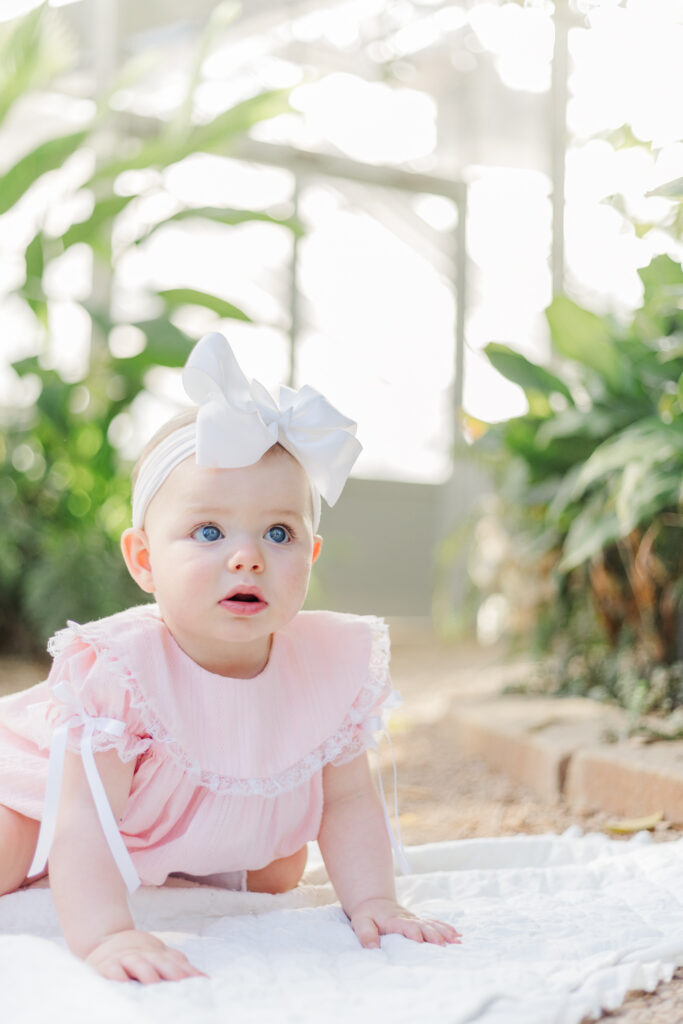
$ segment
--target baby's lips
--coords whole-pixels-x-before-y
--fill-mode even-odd
[[[224,597],[221,603],[231,601],[259,602],[263,604],[267,603],[263,594],[259,588],[251,585],[235,585]]]

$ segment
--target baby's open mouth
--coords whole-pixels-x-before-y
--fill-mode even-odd
[[[231,613],[240,616],[249,616],[257,614],[267,607],[267,603],[261,591],[255,587],[248,587],[243,591],[238,589],[231,593],[227,594],[220,603],[223,607],[230,606]]]

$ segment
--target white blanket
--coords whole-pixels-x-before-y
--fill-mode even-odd
[[[416,944],[396,935],[382,938],[381,950],[362,950],[335,898],[314,845],[303,887],[279,897],[176,884],[139,890],[132,899],[136,922],[182,950],[211,977],[149,986],[106,982],[68,952],[61,938],[49,889],[36,887],[0,898],[0,1018],[8,1024],[44,1021],[54,1024],[202,1024],[267,1022],[291,1024],[440,1021],[449,1024],[572,1024],[621,1004],[630,988],[652,989],[683,962],[683,840],[656,845],[644,834],[625,844],[572,830],[564,835],[467,840],[409,848],[413,874],[397,880],[400,901],[415,911],[452,922],[463,934],[463,944],[446,947]]]

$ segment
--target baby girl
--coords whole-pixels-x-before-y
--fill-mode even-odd
[[[54,662],[47,681],[0,702],[0,895],[44,874],[49,853],[49,879],[58,916],[69,947],[108,979],[149,983],[201,975],[182,953],[135,927],[126,896],[140,884],[160,885],[173,873],[254,892],[282,893],[297,885],[305,868],[308,842],[316,839],[336,893],[362,946],[372,948],[389,932],[440,945],[460,941],[452,925],[419,918],[396,902],[392,853],[393,835],[366,761],[382,711],[392,697],[387,629],[380,619],[322,611],[302,611],[312,566],[320,554],[320,497],[335,503],[360,449],[353,425],[312,388],[281,389],[279,404],[257,381],[247,382],[223,336],[203,337],[189,357],[182,380],[195,409],[174,419],[152,439],[134,472],[133,524],[122,536],[123,557],[135,582],[155,600],[83,626],[72,622],[49,642]]]

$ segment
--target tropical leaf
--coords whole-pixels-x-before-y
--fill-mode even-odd
[[[5,172],[0,179],[0,214],[4,213],[14,205],[35,181],[47,172],[62,166],[66,159],[80,147],[88,136],[89,130],[85,129],[63,136],[59,136],[42,143],[33,149]]]
[[[78,243],[84,242],[92,245],[97,239],[104,227],[110,224],[115,217],[124,210],[135,196],[129,196],[109,195],[95,202],[92,212],[87,218],[71,225],[57,240],[64,249]]]
[[[563,548],[563,554],[558,568],[560,572],[567,573],[601,552],[604,548],[629,535],[638,527],[651,522],[654,516],[668,508],[676,509],[683,498],[683,483],[680,465],[655,466],[645,461],[628,463],[616,477],[609,477],[605,483],[582,507],[571,523]]]
[[[594,452],[583,467],[577,479],[574,498],[578,499],[595,483],[612,474],[619,473],[631,462],[640,461],[653,465],[660,463],[677,462],[683,475],[683,427],[676,421],[667,424],[655,417],[650,417],[627,427],[601,444]]]
[[[683,267],[680,262],[675,261],[665,254],[661,254],[653,258],[648,266],[639,269],[638,273],[644,287],[643,313],[647,314],[658,322],[664,317],[679,316],[683,308]]]
[[[41,323],[47,326],[47,303],[42,284],[45,261],[44,254],[44,237],[42,232],[38,232],[29,244],[25,252],[26,272],[26,280],[24,286],[17,292],[24,297],[32,310]]]
[[[540,426],[537,433],[537,443],[544,447],[555,440],[563,439],[582,438],[595,444],[602,441],[638,418],[644,410],[638,403],[630,403],[624,399],[624,403],[608,405],[594,405],[588,409],[581,410],[574,407],[559,412]]]
[[[648,520],[656,513],[668,507],[675,508],[680,502],[683,495],[683,459],[668,466],[653,465],[650,461],[632,461],[626,465],[617,481],[615,500],[615,511],[622,530],[622,536],[627,536],[635,528]]]
[[[39,375],[41,371],[40,363],[37,356],[30,356],[12,363],[12,369],[21,377],[28,374],[34,374]]]
[[[291,231],[298,236],[303,235],[303,228],[300,221],[292,217],[281,218],[261,211],[219,207],[197,207],[180,210],[154,225],[136,239],[136,244],[140,244],[166,225],[173,222],[196,219],[233,226],[245,223],[256,222],[262,222],[284,227]]]
[[[164,301],[170,312],[182,306],[189,305],[194,305],[209,309],[217,314],[220,318],[233,319],[249,322],[253,322],[249,316],[231,303],[217,296],[190,288],[163,289],[157,293]]]
[[[666,375],[667,380],[671,380],[671,369],[667,364],[683,359],[683,332],[678,332],[667,337],[667,341],[670,346],[658,353],[658,359],[663,366],[663,370]]]
[[[631,381],[627,366],[613,337],[612,331],[606,320],[580,307],[565,295],[558,295],[553,300],[546,313],[554,346],[559,353],[595,371],[611,392],[621,393],[628,388]]]
[[[546,444],[538,444],[538,434],[547,420],[530,417],[515,417],[502,425],[504,441],[508,451],[523,458],[528,465],[534,478],[538,480],[547,475],[554,476],[564,473],[578,462],[584,461],[594,449],[594,441],[576,435],[555,439]]]
[[[40,374],[42,387],[36,403],[37,408],[51,423],[63,439],[68,435],[69,424],[68,413],[68,394],[71,389],[71,385],[65,383],[55,370],[41,370]]]
[[[289,92],[285,90],[272,90],[255,96],[222,113],[206,124],[192,127],[182,139],[175,135],[160,135],[138,143],[134,150],[122,157],[118,156],[101,164],[86,184],[90,186],[101,180],[114,178],[124,171],[150,167],[162,168],[177,162],[196,152],[228,152],[231,143],[261,120],[279,115],[289,109],[288,98]]]
[[[683,287],[683,267],[680,262],[674,260],[666,254],[659,254],[653,258],[647,266],[639,269],[638,274],[642,281],[648,294],[663,290],[673,286]]]
[[[207,124],[196,126],[187,138],[185,156],[192,152],[224,152],[237,138],[242,137],[256,124],[292,110],[289,103],[290,90],[269,90],[239,103],[218,115]]]
[[[657,197],[676,198],[683,199],[683,176],[663,184],[654,189],[647,192],[645,196],[652,197]]]
[[[192,55],[192,62],[184,97],[175,114],[167,123],[163,131],[164,135],[171,137],[186,133],[190,125],[193,111],[195,91],[200,81],[202,68],[217,33],[222,32],[240,15],[241,4],[227,0],[216,5],[211,12]]]
[[[557,569],[562,575],[570,572],[614,542],[622,535],[622,529],[613,506],[607,504],[605,495],[601,492],[585,503],[572,522],[563,546],[563,554]]]
[[[40,6],[22,18],[11,21],[0,26],[0,123],[2,123],[14,103],[29,90],[41,87],[72,64],[76,54],[76,47],[63,19],[53,10]]]
[[[576,482],[583,465],[579,463],[567,471],[556,486],[555,492],[548,504],[545,515],[547,521],[562,530],[568,529],[571,522],[572,508],[576,503],[574,496],[576,488]]]
[[[161,317],[134,324],[145,334],[147,341],[146,346],[142,353],[127,360],[130,365],[137,364],[147,367],[160,366],[176,368],[183,366],[194,343],[193,339],[165,318]]]
[[[573,406],[574,401],[570,391],[566,384],[545,368],[532,362],[520,353],[501,343],[491,342],[485,346],[484,352],[495,369],[507,379],[521,386],[527,397],[532,415],[549,416],[553,410],[548,397],[553,394],[560,394]]]

